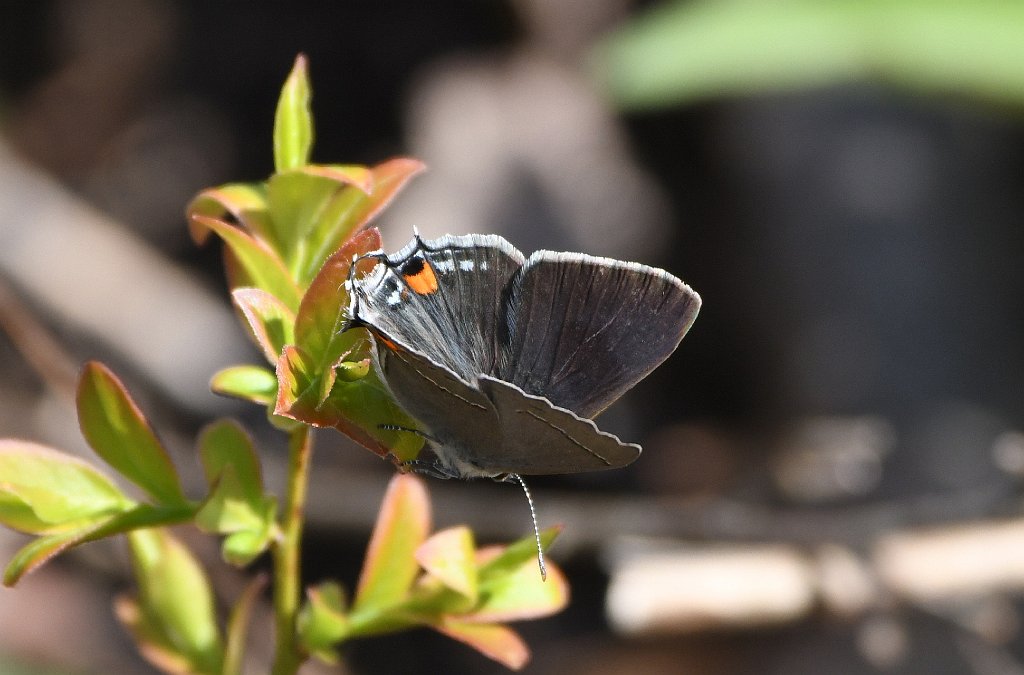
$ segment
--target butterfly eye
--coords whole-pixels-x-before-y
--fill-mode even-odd
[[[420,295],[428,295],[438,291],[438,283],[436,275],[430,265],[422,257],[412,257],[401,266],[401,274],[410,290]]]

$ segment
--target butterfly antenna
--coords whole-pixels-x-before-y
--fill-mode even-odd
[[[517,481],[522,488],[527,499],[530,510],[533,527],[535,535],[537,550],[538,564],[542,580],[546,581],[547,574],[545,561],[533,498],[530,491],[522,477],[519,474],[513,473],[508,475]]]

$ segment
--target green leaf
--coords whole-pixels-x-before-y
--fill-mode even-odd
[[[477,567],[474,555],[475,547],[472,531],[468,527],[460,526],[440,531],[434,534],[416,550],[415,555],[417,561],[429,575],[437,579],[447,587],[457,592],[469,600],[470,607],[476,602],[478,589]]]
[[[311,95],[307,71],[307,61],[305,56],[300,54],[296,59],[293,67],[282,89],[278,102],[275,117],[273,137],[275,168],[278,173],[304,165],[308,162],[313,140],[313,125],[309,108]]]
[[[222,668],[223,675],[242,675],[244,662],[246,642],[251,615],[260,595],[267,584],[268,576],[262,573],[252,580],[246,587],[231,611],[227,626],[227,634],[224,661]]]
[[[271,496],[258,495],[253,498],[247,496],[237,477],[234,467],[227,466],[220,473],[214,488],[195,516],[195,524],[204,531],[227,535],[222,548],[222,555],[228,563],[238,566],[246,566],[268,547],[275,531],[276,500]]]
[[[481,624],[464,622],[452,617],[446,617],[431,626],[436,630],[475,649],[490,658],[513,670],[521,670],[530,659],[530,650],[516,632],[505,626],[493,624]]]
[[[418,571],[418,566],[414,556],[415,551],[425,540],[430,528],[430,502],[422,480],[410,474],[396,474],[390,482],[378,516],[364,562],[353,606],[353,611],[377,610],[402,602],[407,596]]]
[[[261,529],[265,528],[263,501],[258,495],[254,500],[248,499],[239,481],[234,468],[229,466],[219,473],[213,489],[196,514],[196,525],[207,532],[223,534]]]
[[[247,566],[268,549],[272,542],[277,531],[274,521],[274,516],[276,512],[276,500],[267,499],[263,520],[265,528],[240,531],[229,534],[224,540],[222,547],[222,558],[228,563],[239,568]]]
[[[139,409],[130,397],[123,384],[104,366],[97,362],[88,362],[84,368],[78,385],[77,400],[79,422],[83,435],[93,449],[101,458],[127,478],[142,488],[160,503],[177,506],[186,502],[175,467]]]
[[[459,617],[467,621],[491,623],[533,619],[551,615],[564,609],[569,600],[569,585],[559,567],[549,562],[546,581],[541,578],[535,559],[524,561],[518,568],[499,574],[491,573],[479,586],[480,601],[472,613]]]
[[[265,405],[270,405],[275,401],[277,394],[277,378],[275,373],[261,366],[247,365],[240,365],[224,369],[215,374],[210,383],[211,389],[216,393],[246,400]]]
[[[147,528],[184,522],[192,519],[195,509],[190,505],[171,507],[147,505],[143,504],[99,522],[91,523],[77,530],[55,534],[35,539],[16,553],[4,572],[4,585],[13,586],[25,575],[61,552],[84,543],[142,528]]]
[[[13,586],[24,576],[63,551],[83,541],[92,528],[88,527],[80,531],[66,532],[37,538],[19,550],[7,565],[4,572],[4,585],[9,587]]]
[[[300,612],[298,623],[299,640],[303,648],[324,662],[334,664],[338,662],[338,654],[332,647],[347,636],[350,623],[345,613],[345,602],[344,591],[338,582],[329,581],[307,590],[308,599]]]
[[[262,183],[235,183],[201,191],[188,206],[186,210],[190,233],[197,244],[203,245],[212,230],[193,221],[193,216],[199,215],[223,221],[228,216],[255,235],[265,238],[268,236],[268,213],[266,197],[266,186]]]
[[[236,288],[231,292],[234,302],[248,322],[256,344],[261,348],[269,363],[275,364],[284,346],[294,342],[294,333],[295,313],[270,293],[258,288]]]
[[[163,529],[148,529],[134,532],[129,535],[131,555],[139,590],[139,607],[145,624],[154,634],[161,646],[187,659],[197,673],[220,673],[223,660],[223,647],[214,609],[214,598],[205,574],[188,549]]]
[[[327,177],[314,175],[299,171],[293,170],[272,175],[267,182],[268,204],[275,245],[291,274],[296,276],[297,262],[301,255],[300,249],[319,214],[326,206],[335,192],[340,189],[339,183]]]
[[[297,310],[301,296],[301,291],[285,267],[279,254],[261,240],[254,238],[238,228],[216,219],[195,215],[191,221],[193,227],[210,230],[220,236],[225,243],[230,254],[226,258],[232,287],[253,286],[263,289],[279,300],[292,311]]]
[[[870,79],[916,91],[973,96],[1005,104],[1024,105],[1024,42],[1020,38],[1020,27],[1024,25],[1024,4],[999,0],[937,3],[931,0],[846,0],[834,2],[807,0],[765,3],[743,1],[677,1],[658,5],[611,35],[598,51],[596,62],[609,92],[623,107],[646,108],[686,103],[719,96],[736,96]]]
[[[307,280],[315,275],[322,261],[362,228],[391,201],[412,177],[424,170],[424,163],[408,158],[394,158],[369,169],[369,181],[363,184],[355,183],[334,193],[329,201],[320,209],[311,229],[305,239],[305,255],[295,268],[300,279]]]
[[[397,460],[403,461],[415,458],[424,444],[424,438],[414,433],[385,429],[385,425],[396,425],[405,428],[415,428],[416,424],[394,401],[374,371],[366,370],[366,377],[351,382],[335,377],[333,369],[325,373],[318,372],[306,352],[295,345],[287,345],[277,365],[278,385],[278,397],[274,412],[278,415],[316,426],[335,428],[381,456],[394,455]],[[370,340],[364,329],[355,329],[366,340]],[[324,390],[330,391],[325,399]]]
[[[201,430],[198,439],[199,453],[208,485],[215,486],[223,472],[230,468],[241,491],[242,497],[254,502],[263,496],[263,485],[262,470],[259,459],[250,438],[241,425],[232,420],[224,419],[209,424]]]
[[[222,420],[209,425],[200,433],[199,446],[205,475],[212,492],[197,513],[195,519],[196,524],[205,531],[229,535],[225,540],[222,550],[225,560],[234,565],[244,566],[265,550],[269,544],[275,528],[276,500],[263,492],[261,465],[250,440],[241,426],[231,420]]]
[[[86,462],[77,458],[37,444],[3,438],[0,442],[0,523],[20,531],[38,534],[80,529],[83,525],[131,508],[134,504],[113,482]]]
[[[275,240],[289,268],[303,284],[307,282],[326,256],[338,246],[322,252],[316,247],[317,239],[312,234],[326,222],[333,222],[339,217],[338,210],[350,194],[354,200],[366,197],[361,185],[352,185],[353,181],[365,178],[353,169],[359,168],[369,176],[368,170],[363,167],[305,167],[271,176],[267,184],[268,202]]]
[[[528,561],[533,565],[539,580],[539,572],[536,567],[536,538],[532,535],[527,535],[504,549],[497,555],[481,564],[479,570],[481,585],[485,584],[494,579],[503,577],[516,572]],[[547,551],[554,540],[562,530],[562,526],[554,526],[541,531],[542,550]]]

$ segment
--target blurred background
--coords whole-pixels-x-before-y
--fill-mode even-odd
[[[207,379],[221,366],[261,360],[235,321],[221,275],[218,246],[193,247],[182,214],[194,192],[226,181],[261,181],[272,171],[271,130],[276,96],[297,52],[309,55],[317,129],[313,161],[373,164],[400,153],[424,160],[430,169],[401,194],[380,222],[388,249],[400,248],[413,233],[498,232],[526,252],[541,248],[578,250],[666,267],[702,293],[705,308],[677,354],[601,418],[601,427],[644,445],[643,458],[624,471],[532,481],[541,524],[565,523],[552,555],[567,571],[574,597],[565,613],[519,627],[535,653],[527,672],[737,674],[1024,674],[1024,518],[1020,518],[1024,464],[1024,4],[1015,1],[749,0],[471,0],[279,3],[172,2],[168,0],[40,0],[0,5],[0,435],[32,439],[85,455],[69,398],[80,362],[100,358],[123,377],[200,493],[202,478],[191,443],[197,429],[215,416],[236,415],[253,431],[278,486],[286,447],[258,409],[211,396]],[[131,587],[123,548],[101,541],[66,555],[0,594],[0,674],[151,672],[114,619],[110,599]],[[308,582],[334,576],[352,585],[391,466],[331,431],[317,435],[305,569]],[[346,654],[345,672],[503,672],[502,668],[446,638],[424,631],[355,643]],[[508,541],[529,531],[528,510],[518,490],[506,485],[431,481],[436,527],[466,522],[487,542]],[[185,533],[207,562],[226,608],[245,580],[219,562],[215,543]],[[27,539],[2,530],[0,556],[5,562]],[[254,659],[265,653],[267,640],[254,639]]]

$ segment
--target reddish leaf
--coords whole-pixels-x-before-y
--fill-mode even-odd
[[[274,412],[278,415],[316,426],[334,428],[350,437],[380,456],[394,455],[399,460],[404,461],[415,458],[424,444],[423,438],[413,433],[385,429],[385,425],[395,425],[411,429],[415,424],[394,401],[374,372],[370,370],[365,377],[354,381],[333,378],[333,371],[323,374],[316,372],[309,356],[297,346],[287,345],[277,364],[278,396]],[[330,392],[324,400],[322,395],[325,388]],[[332,382],[325,382],[323,377],[332,377]]]
[[[355,187],[348,187],[334,192],[329,200],[325,200],[322,207],[316,213],[315,221],[310,218],[311,228],[305,240],[305,255],[296,267],[302,280],[311,278],[318,268],[322,260],[337,249],[387,205],[410,178],[423,170],[424,165],[415,159],[397,158],[383,163],[371,169],[372,183],[369,190],[361,190]]]
[[[364,204],[354,217],[356,224],[355,229],[359,229],[385,208],[410,179],[421,172],[426,168],[425,164],[416,159],[399,157],[384,162],[372,168],[374,182],[369,201]]]
[[[448,617],[431,626],[436,630],[452,638],[467,644],[483,654],[513,670],[521,670],[530,659],[530,650],[517,633],[506,626],[495,624],[481,624],[467,623]]]
[[[248,322],[256,344],[261,348],[269,363],[275,364],[284,346],[294,342],[294,333],[295,313],[267,291],[257,288],[237,288],[232,291],[232,298]]]
[[[261,288],[277,298],[292,311],[297,310],[301,296],[301,291],[285,267],[279,255],[264,242],[251,236],[240,229],[222,221],[197,215],[191,221],[194,228],[211,230],[223,239],[235,269],[232,278],[233,286],[241,282]]]
[[[267,217],[266,188],[263,183],[226,185],[201,191],[187,207],[186,214],[188,218],[190,235],[197,244],[203,244],[209,236],[211,230],[197,222],[192,216],[205,216],[216,219],[222,220],[228,215],[243,227],[256,235],[266,237],[267,229]]]
[[[406,598],[418,572],[414,552],[426,538],[430,528],[430,501],[422,480],[410,474],[395,474],[389,485],[368,548],[353,605],[353,611],[382,609],[399,603]]]
[[[351,185],[368,194],[373,188],[373,174],[370,168],[360,165],[328,165],[308,164],[295,170],[313,176],[328,178],[342,185]]]
[[[167,504],[181,504],[186,501],[174,466],[143,415],[117,377],[99,362],[88,362],[84,368],[78,386],[77,400],[79,421],[83,435],[95,452],[111,466],[145,490],[158,501]]]
[[[315,368],[322,370],[336,365],[346,350],[351,348],[351,339],[344,337],[343,329],[348,320],[349,298],[346,285],[354,257],[381,248],[380,232],[374,227],[359,233],[327,259],[303,296],[294,323],[295,343],[311,356]]]

